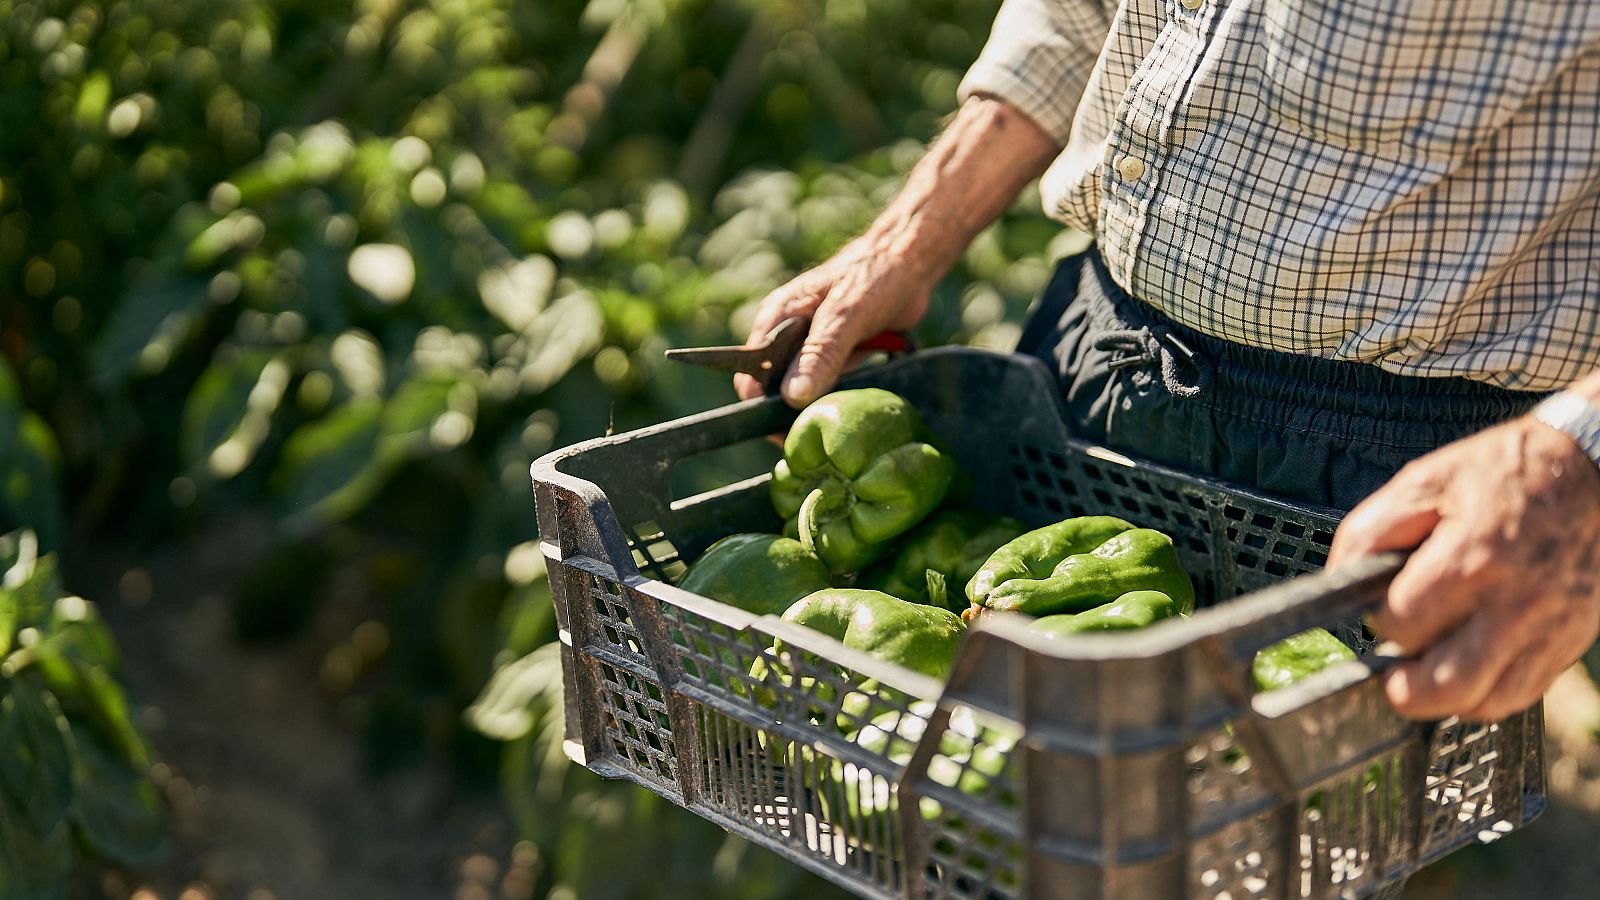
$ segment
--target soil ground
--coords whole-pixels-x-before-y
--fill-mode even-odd
[[[445,768],[422,765],[377,779],[369,773],[358,736],[342,717],[318,673],[333,632],[348,632],[351,601],[330,603],[306,634],[287,643],[255,648],[236,642],[225,592],[245,563],[267,546],[264,524],[243,518],[146,559],[104,554],[76,590],[99,599],[124,647],[128,679],[163,764],[160,779],[173,813],[173,848],[165,862],[148,872],[104,872],[80,885],[82,895],[117,900],[320,900],[324,898],[403,900],[525,898],[531,894],[533,853],[518,845],[492,791],[463,789]],[[1414,877],[1406,894],[1414,899],[1600,898],[1600,695],[1581,667],[1566,673],[1547,699],[1551,808],[1538,824],[1492,845],[1466,850]]]
[[[464,789],[445,766],[419,765],[379,778],[371,775],[360,739],[319,677],[327,650],[341,632],[347,637],[361,597],[339,597],[323,605],[308,632],[286,643],[250,647],[237,641],[225,592],[244,565],[266,548],[267,532],[263,524],[242,517],[168,552],[135,561],[101,559],[91,583],[74,587],[88,596],[109,598],[102,605],[124,650],[127,678],[162,763],[156,773],[172,812],[172,850],[151,872],[104,872],[83,893],[115,900],[290,900],[332,898],[387,900],[523,898],[532,890],[527,847],[519,848],[493,791]]]

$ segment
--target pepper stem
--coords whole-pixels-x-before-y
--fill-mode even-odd
[[[930,568],[925,570],[925,576],[930,605],[940,607],[947,607],[948,594],[946,576],[938,571]]]
[[[819,487],[809,492],[802,503],[798,512],[797,521],[798,538],[807,551],[820,556],[817,541],[820,534],[820,522],[816,519],[824,497],[824,491]]]

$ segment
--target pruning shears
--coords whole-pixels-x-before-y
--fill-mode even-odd
[[[784,320],[755,343],[744,345],[668,349],[666,353],[667,358],[709,368],[750,375],[756,379],[765,394],[776,394],[789,364],[804,344],[808,320],[801,317],[791,317]],[[895,355],[906,353],[916,349],[909,336],[902,332],[884,331],[857,345],[854,349],[856,353],[877,351]]]

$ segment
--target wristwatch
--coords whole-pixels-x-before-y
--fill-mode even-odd
[[[1583,396],[1573,391],[1565,390],[1554,394],[1536,406],[1532,414],[1537,420],[1566,434],[1576,442],[1588,457],[1600,465],[1600,409]]]

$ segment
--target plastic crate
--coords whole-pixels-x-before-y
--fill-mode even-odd
[[[1359,613],[1377,602],[1397,560],[1377,559],[1338,573],[1319,573],[1338,517],[1105,451],[1069,438],[1048,370],[1029,358],[950,348],[924,352],[853,375],[846,386],[884,386],[913,402],[975,480],[974,503],[1040,525],[1074,514],[1112,513],[1171,534],[1207,608],[1139,631],[1043,642],[1006,617],[991,617],[969,635],[948,685],[873,659],[823,636],[681,591],[668,581],[711,542],[731,532],[778,530],[768,497],[764,436],[784,430],[795,414],[775,399],[751,401],[554,452],[533,465],[539,521],[563,641],[568,756],[603,775],[631,780],[864,896],[887,898],[1300,898],[1393,895],[1412,871],[1471,841],[1493,839],[1533,819],[1545,806],[1540,706],[1491,725],[1407,723],[1388,708]],[[1364,656],[1286,689],[1252,697],[1248,667],[1256,649],[1313,625],[1328,625]],[[741,444],[756,462],[712,489],[674,498],[674,469]]]

